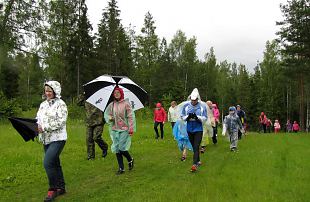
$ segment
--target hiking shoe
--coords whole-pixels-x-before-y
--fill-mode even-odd
[[[182,156],[181,159],[181,161],[185,161],[186,160],[186,156]]]
[[[134,166],[134,159],[132,157],[132,159],[129,163],[128,161],[129,170],[132,170]]]
[[[197,165],[194,164],[194,166],[193,164],[190,171],[192,172],[196,172],[197,170]]]
[[[54,200],[57,196],[57,191],[51,190],[49,190],[45,199],[44,198],[44,202],[50,202]]]
[[[238,148],[234,147],[230,149],[232,152],[236,152],[238,150],[236,149]]]
[[[206,149],[205,145],[204,147],[203,145],[200,150],[200,153],[204,153]]]
[[[124,174],[125,170],[123,169],[119,169],[116,173],[116,175],[119,175]]]
[[[106,157],[108,153],[107,149],[106,149],[102,151],[102,157],[105,158]]]
[[[66,193],[66,190],[61,188],[57,188],[57,192],[56,190],[57,194],[57,196],[58,196],[62,195]]]

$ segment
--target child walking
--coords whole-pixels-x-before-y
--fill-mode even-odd
[[[293,127],[293,132],[297,133],[300,129],[299,124],[298,125],[297,121],[294,121],[293,125],[292,129]]]
[[[131,139],[135,130],[135,116],[130,104],[127,100],[124,99],[124,93],[122,88],[116,87],[113,93],[114,101],[108,105],[104,115],[106,121],[110,126],[109,130],[112,141],[111,151],[116,154],[117,159],[119,168],[116,174],[119,175],[125,172],[123,160],[123,155],[127,159],[128,163],[129,170],[132,170],[134,166],[134,160],[130,155],[129,151],[131,144]]]
[[[277,133],[279,132],[281,128],[280,124],[278,120],[275,120],[274,127],[274,132]]]
[[[222,135],[226,136],[225,135],[227,131],[230,142],[230,150],[233,152],[237,151],[238,137],[238,133],[239,129],[243,134],[245,132],[241,122],[237,114],[236,113],[236,109],[234,106],[230,106],[232,107],[229,107],[229,115],[225,116],[223,124],[223,130]]]
[[[158,129],[157,129],[159,124],[160,126],[161,139],[163,139],[164,135],[164,129],[163,129],[165,121],[166,121],[166,112],[162,106],[161,107],[161,103],[157,103],[156,106],[155,110],[154,111],[154,128],[156,135],[156,137],[154,138],[158,139],[159,137]]]

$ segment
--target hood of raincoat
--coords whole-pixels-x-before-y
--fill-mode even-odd
[[[190,99],[193,100],[197,100],[195,99],[201,100],[197,87],[196,89],[195,87],[190,95]]]
[[[113,92],[113,96],[115,99],[114,94],[114,93],[117,89],[119,91],[121,95],[120,100],[123,100],[124,98],[124,93],[123,89],[119,87],[115,87],[114,91]]]
[[[55,94],[56,99],[57,98],[61,98],[61,86],[59,82],[57,81],[48,81],[43,85],[46,85],[50,87],[51,87]]]

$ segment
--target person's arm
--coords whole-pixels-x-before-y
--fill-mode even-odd
[[[189,115],[187,115],[186,111],[185,107],[186,109],[186,105],[185,104],[182,108],[181,113],[181,118],[183,121],[187,121]]]
[[[198,119],[202,122],[206,121],[207,119],[207,110],[203,105],[202,107],[202,112],[200,116],[197,115]]]
[[[168,122],[171,122],[171,116],[170,109],[169,107],[168,114]]]
[[[164,109],[163,107],[162,110],[162,111],[164,119],[163,123],[165,123],[167,120],[167,115],[165,110]]]
[[[133,115],[133,111],[130,104],[127,101],[125,105],[127,117],[129,126],[129,131],[128,131],[131,137],[133,135],[134,131],[134,124]]]

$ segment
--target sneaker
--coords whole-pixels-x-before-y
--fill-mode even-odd
[[[206,149],[205,145],[204,147],[203,145],[200,150],[200,153],[204,153]]]
[[[190,171],[192,172],[196,172],[197,170],[197,165],[194,164],[194,166],[193,164]]]
[[[134,159],[132,157],[132,159],[129,163],[128,161],[129,170],[132,170],[134,166]]]
[[[88,155],[87,160],[94,160],[96,158],[93,156],[89,156]]]
[[[186,160],[186,156],[182,156],[181,159],[181,161],[185,161]]]
[[[106,149],[102,151],[102,157],[105,158],[106,157],[108,153],[107,149]]]
[[[119,169],[116,173],[116,175],[119,175],[124,174],[125,170],[123,169]]]
[[[238,150],[236,149],[238,148],[234,147],[230,149],[232,152],[236,152]]]
[[[202,162],[200,160],[198,163],[197,161],[197,166],[201,166],[202,164]]]
[[[57,196],[57,191],[51,190],[49,190],[45,199],[44,198],[44,202],[50,202],[54,200]]]
[[[66,193],[66,190],[61,188],[57,188],[57,192],[56,190],[57,194],[57,196],[58,196],[62,195]]]

